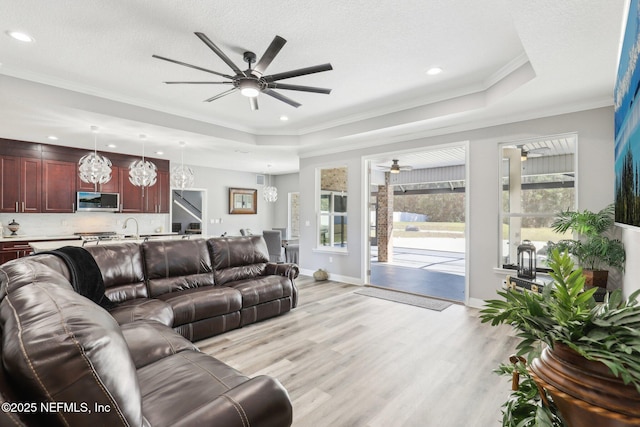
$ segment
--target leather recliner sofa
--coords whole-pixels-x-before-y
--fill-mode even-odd
[[[172,327],[189,340],[195,341],[290,311],[297,303],[297,289],[294,282],[299,273],[298,265],[270,263],[267,246],[261,235],[242,237],[220,237],[204,239],[147,241],[141,244],[131,243],[119,243],[85,247],[96,261],[102,273],[106,290],[105,295],[118,306],[109,310],[120,324],[139,319],[153,319]]]
[[[109,312],[76,292],[69,282],[69,270],[60,258],[47,254],[18,259],[0,266],[0,317],[2,368],[0,372],[0,425],[135,426],[290,426],[292,419],[292,406],[286,391],[276,379],[265,376],[249,378],[213,357],[202,353],[190,342],[288,311],[297,303],[297,293],[293,280],[297,275],[297,265],[270,264],[262,236],[160,242],[124,243],[87,248],[101,269],[107,296],[117,304]]]

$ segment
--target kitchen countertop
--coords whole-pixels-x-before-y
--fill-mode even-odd
[[[24,242],[36,241],[51,240],[79,240],[81,237],[74,235],[46,235],[48,236],[40,235],[19,235],[15,236],[6,236],[0,237],[0,243],[7,242],[17,242],[15,241]]]
[[[74,240],[64,239],[55,240],[51,239],[43,239],[46,240],[52,240],[54,241],[46,241],[34,239],[35,240],[29,240],[29,244],[35,253],[39,252],[53,250],[65,246],[82,246],[86,246],[105,245],[124,242],[141,243],[147,240],[170,240],[183,237],[175,233],[157,234],[149,234],[141,235],[139,239],[128,238],[104,240],[101,241],[97,240],[85,241],[78,239]]]

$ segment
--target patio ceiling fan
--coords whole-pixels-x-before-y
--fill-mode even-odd
[[[404,165],[402,167],[399,163],[399,160],[393,158],[392,163],[390,166],[382,165],[378,165],[378,167],[388,172],[393,174],[397,174],[401,172],[402,171],[409,171],[413,169],[411,168],[413,167]]]
[[[548,153],[552,149],[549,147],[527,148],[525,144],[517,147],[521,149],[521,160],[524,161],[530,158],[536,157],[540,157]]]
[[[277,34],[260,59],[256,62],[256,54],[250,51],[243,52],[243,60],[249,64],[247,70],[242,70],[217,46],[204,34],[196,31],[195,35],[221,59],[230,67],[234,74],[226,74],[154,54],[152,57],[219,76],[229,80],[225,81],[165,81],[164,84],[181,84],[228,85],[232,87],[225,91],[204,100],[204,102],[210,102],[237,91],[249,98],[251,109],[258,110],[258,103],[257,98],[259,94],[263,93],[290,105],[296,108],[302,105],[273,89],[277,89],[299,91],[324,94],[329,94],[331,89],[280,83],[279,81],[295,77],[332,70],[332,65],[328,63],[264,76],[265,71],[287,41]]]

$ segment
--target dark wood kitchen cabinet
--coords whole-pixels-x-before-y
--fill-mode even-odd
[[[120,212],[127,213],[144,213],[144,208],[143,187],[139,187],[132,184],[129,179],[129,170],[125,168],[119,168],[119,185],[120,201],[121,207]]]
[[[107,182],[103,184],[97,184],[87,183],[81,180],[78,175],[76,185],[77,191],[93,191],[109,193],[117,193],[121,190],[119,189],[120,175],[120,168],[116,166],[111,167],[112,170],[111,179]]]
[[[43,174],[42,189],[42,212],[47,213],[71,213],[75,212],[76,195],[76,189],[77,163],[47,159],[42,161]]]
[[[13,241],[11,242],[6,242],[0,243],[0,265],[11,260],[26,256],[33,252],[27,241]]]
[[[147,188],[145,194],[146,195],[145,202],[145,212],[150,213],[169,213],[170,201],[170,175],[168,171],[158,171],[156,183],[152,186]]]
[[[2,155],[0,158],[0,212],[25,213],[34,213],[41,212],[41,201],[40,196],[41,192],[42,172],[41,160],[36,158],[30,158]]]
[[[149,188],[137,187],[130,183],[128,175],[130,163],[139,157],[116,153],[104,153],[112,162],[112,177],[109,182],[96,186],[81,181],[78,177],[78,160],[88,152],[80,149],[19,141],[0,138],[0,212],[23,213],[70,213],[75,211],[76,191],[96,191],[114,193],[120,193],[121,213],[168,213],[170,206],[169,160],[148,158],[158,167],[158,176],[156,184]]]
[[[159,170],[155,185],[148,187],[138,187],[133,185],[129,180],[128,173],[128,169],[121,169],[120,178],[120,191],[121,212],[126,213],[168,213],[170,204],[169,200],[170,196],[170,191],[169,172]]]

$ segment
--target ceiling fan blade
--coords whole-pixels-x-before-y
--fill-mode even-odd
[[[233,77],[229,75],[221,73],[190,64],[183,62],[171,59],[157,55],[152,55],[152,57],[173,63],[187,67],[210,73],[223,77],[230,79],[234,78]]]
[[[280,89],[302,91],[309,92],[326,94],[330,94],[332,89],[314,87],[297,85],[286,84],[273,82],[267,84],[267,88],[276,89]]]
[[[255,75],[257,73],[257,77],[261,77],[264,73],[267,68],[282,48],[286,43],[285,39],[281,37],[276,35],[275,37],[265,52],[257,63],[253,69]]]
[[[252,110],[254,111],[259,109],[258,106],[258,104],[257,97],[249,97],[249,98],[251,109]]]
[[[223,82],[203,81],[166,81],[162,83],[169,84],[233,84],[232,80],[228,82]]]
[[[225,53],[220,49],[204,34],[199,32],[195,32],[196,37],[197,36],[227,64],[236,74],[240,75],[244,75],[246,74],[236,66],[231,59],[227,57]]]
[[[203,101],[204,102],[210,102],[220,98],[229,94],[237,90],[235,87],[216,95]]]
[[[303,104],[301,104],[291,99],[272,90],[267,88],[262,91],[262,93],[266,94],[273,97],[294,107],[297,108]]]
[[[306,75],[321,72],[328,71],[333,69],[330,63],[293,70],[287,72],[279,73],[263,77],[264,81],[270,82]]]

